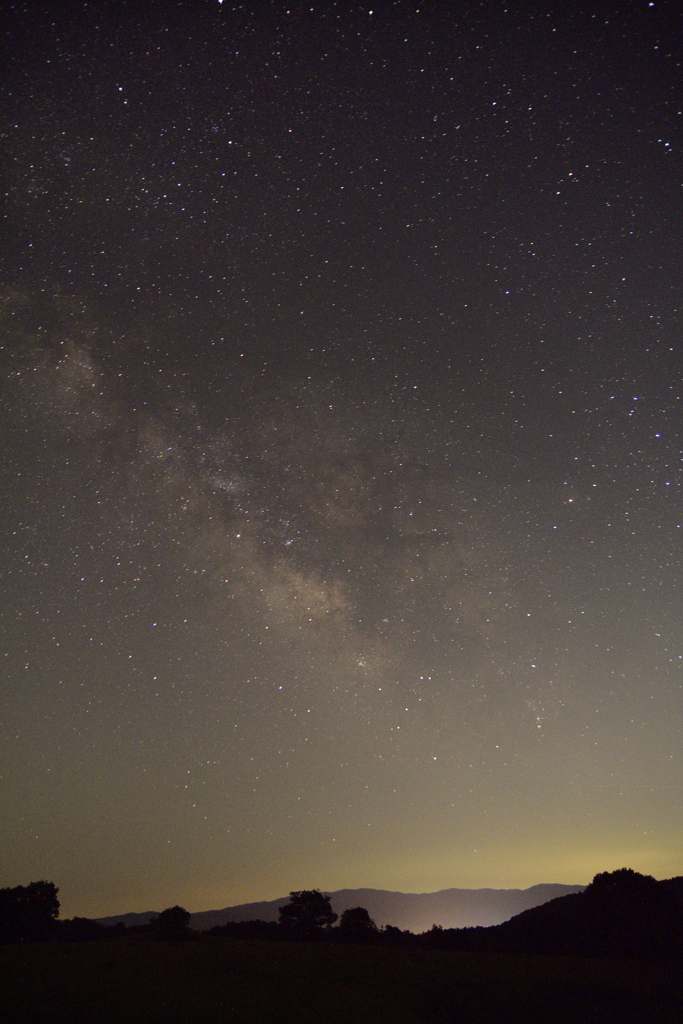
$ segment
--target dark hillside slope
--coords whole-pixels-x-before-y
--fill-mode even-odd
[[[431,936],[434,942],[462,949],[511,953],[622,957],[674,960],[683,960],[683,877],[659,881],[626,868],[615,872],[599,874],[583,892],[564,896],[524,912],[507,922],[488,928],[453,930]]]

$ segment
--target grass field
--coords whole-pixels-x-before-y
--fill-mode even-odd
[[[379,1022],[423,1024],[434,1022],[494,1022],[498,1024],[593,1024],[682,1024],[683,992],[679,970],[650,964],[556,958],[529,958],[458,953],[449,951],[304,943],[275,943],[206,938],[179,944],[165,944],[138,937],[112,941],[0,947],[0,1021],[4,1024],[205,1024],[216,1022],[345,1022]]]

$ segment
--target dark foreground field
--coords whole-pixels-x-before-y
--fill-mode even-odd
[[[205,1022],[379,1022],[429,1024],[433,1022],[548,1022],[680,1024],[683,1017],[680,969],[650,964],[559,958],[531,958],[434,950],[306,943],[276,943],[213,939],[171,944],[131,938],[114,941],[0,947],[0,1018],[3,1024],[143,1024],[199,1024]]]

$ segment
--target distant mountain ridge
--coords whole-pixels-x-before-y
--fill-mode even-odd
[[[526,889],[447,889],[429,893],[406,893],[367,888],[326,891],[335,912],[340,915],[346,909],[358,906],[365,907],[378,926],[391,925],[417,933],[428,930],[435,924],[444,928],[487,927],[500,924],[522,912],[546,903],[559,897],[583,892],[585,885],[538,884]],[[191,914],[191,927],[201,932],[216,925],[249,920],[276,921],[280,907],[290,901],[288,895],[275,900],[249,903]],[[158,911],[149,911],[98,918],[102,924],[111,925],[122,922],[127,926],[147,924]]]

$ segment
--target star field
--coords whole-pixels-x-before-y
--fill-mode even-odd
[[[192,911],[280,896],[293,889],[368,886],[402,890],[588,882],[596,872],[626,866],[662,877],[681,873],[681,705],[683,680],[681,371],[682,161],[681,16],[670,3],[560,7],[545,4],[247,5],[175,3],[74,5],[67,15],[14,3],[5,22],[0,126],[2,175],[0,637],[1,886],[47,877],[60,886],[63,914],[101,915],[181,903]]]

